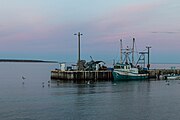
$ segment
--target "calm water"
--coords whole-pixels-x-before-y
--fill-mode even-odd
[[[50,64],[28,63],[0,63],[0,119],[3,120],[64,120],[62,119],[71,120],[180,120],[180,113],[179,115],[180,108],[180,81],[170,81],[170,85],[166,85],[166,81],[144,81],[122,82],[115,83],[109,82],[99,82],[94,84],[86,85],[88,84],[64,83],[60,83],[59,87],[55,81],[51,81],[49,88],[48,86],[50,79],[50,71],[59,65],[55,64]],[[26,77],[26,79],[22,81],[22,76]]]

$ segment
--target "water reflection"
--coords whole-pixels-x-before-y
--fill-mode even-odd
[[[130,92],[136,94],[142,93],[143,94],[149,94],[151,89],[151,85],[149,81],[138,81],[120,82],[115,82],[117,83],[111,82],[95,82],[90,84],[86,84],[86,81],[78,83],[74,83],[73,81],[64,81],[58,80],[60,81],[54,80],[52,80],[51,84],[51,88],[71,88],[69,92],[66,94],[75,94],[79,95],[88,94],[98,94],[113,93],[117,93]],[[61,92],[63,91],[58,91]],[[66,92],[65,90],[64,92]]]

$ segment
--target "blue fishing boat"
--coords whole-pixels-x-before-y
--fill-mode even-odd
[[[118,81],[131,80],[141,80],[148,79],[148,73],[147,69],[146,69],[143,67],[138,65],[138,61],[135,65],[134,62],[134,46],[135,40],[133,37],[133,45],[132,49],[131,49],[127,47],[126,49],[122,49],[122,40],[120,40],[121,45],[120,54],[121,52],[120,57],[120,62],[115,64],[114,65],[114,69],[112,73],[113,75],[114,81]],[[146,54],[145,52],[141,52],[142,56],[141,55],[139,59],[137,60],[140,61],[145,64],[145,54]],[[125,58],[123,62],[122,57],[123,59],[122,55],[122,53],[125,57],[123,58]],[[131,61],[129,55],[132,55],[132,59]],[[143,62],[141,61],[142,59],[143,61]]]
[[[148,78],[148,74],[145,70],[141,70],[137,68],[133,68],[132,66],[127,64],[123,64],[117,63],[114,67],[113,76],[115,81],[126,80],[143,80]]]

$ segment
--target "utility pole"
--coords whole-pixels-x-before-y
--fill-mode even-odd
[[[78,62],[77,60],[78,67],[78,71],[79,69],[79,64],[81,59],[80,56],[80,36],[83,35],[83,33],[82,35],[79,31],[77,35],[77,33],[73,34],[78,36]]]
[[[148,62],[147,67],[149,71],[150,65],[150,61],[149,63],[150,55],[150,49],[151,47],[150,46],[146,46],[146,47],[148,50]]]

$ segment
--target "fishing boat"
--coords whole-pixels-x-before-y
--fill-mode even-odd
[[[128,47],[125,49],[122,48],[122,40],[120,40],[121,49],[120,50],[120,62],[115,64],[114,65],[114,69],[112,73],[113,75],[114,81],[118,81],[131,80],[143,80],[148,78],[148,73],[147,69],[144,68],[144,67],[140,67],[137,62],[135,66],[134,62],[135,64],[134,59],[134,50],[135,38],[133,38],[133,45],[132,49],[128,48]],[[145,67],[145,57],[146,52],[141,52],[141,53],[143,57],[139,56],[141,57],[137,61],[143,60],[143,62],[141,61],[144,65]],[[130,60],[129,54],[130,56],[132,53],[132,60]],[[122,55],[126,56],[124,57],[124,61],[123,62],[123,57]]]
[[[113,76],[115,81],[126,80],[143,80],[148,78],[148,72],[147,74],[146,70],[139,70],[138,68],[134,68],[130,65],[126,64],[122,64],[118,63],[114,66]]]

